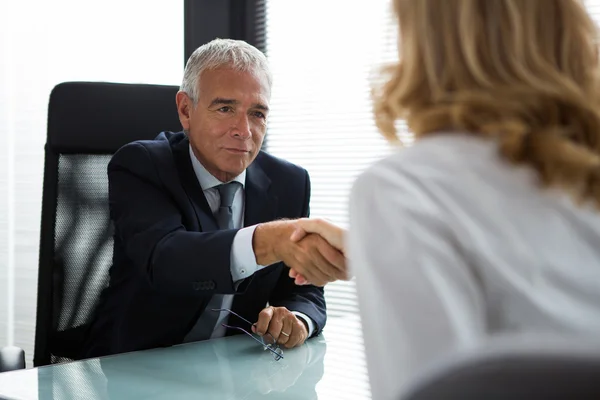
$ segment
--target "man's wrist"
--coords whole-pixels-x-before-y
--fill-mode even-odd
[[[307,333],[307,338],[310,338],[313,334],[315,330],[315,325],[311,318],[304,314],[296,311],[291,311],[297,318],[299,320],[303,323],[306,329]]]
[[[260,265],[257,265],[255,255],[252,247],[252,243],[254,232],[257,226],[255,225],[248,227],[244,227],[237,232],[234,238],[231,249],[231,260],[230,269],[233,282],[238,285],[242,280],[247,278],[254,274],[257,271],[264,267]]]
[[[291,220],[282,220],[280,221],[275,221],[259,224],[256,228],[253,235],[252,244],[257,264],[267,266],[283,260],[279,252],[282,244],[287,242],[294,229]]]

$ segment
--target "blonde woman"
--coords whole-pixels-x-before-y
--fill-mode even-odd
[[[394,122],[405,119],[416,142],[375,165],[358,178],[351,193],[349,237],[346,242],[346,253],[357,281],[370,380],[374,399],[396,399],[407,379],[453,351],[471,348],[491,337],[515,333],[550,333],[569,336],[600,336],[600,80],[595,26],[580,0],[394,0],[394,7],[399,23],[399,64],[390,69],[387,81],[375,96],[375,116],[379,129],[391,142],[398,142]],[[304,230],[322,230],[323,222]]]

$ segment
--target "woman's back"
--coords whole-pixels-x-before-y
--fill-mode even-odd
[[[395,398],[402,381],[425,365],[450,352],[473,346],[491,335],[518,333],[576,335],[600,334],[600,166],[600,64],[597,27],[586,10],[584,0],[392,0],[398,24],[398,63],[389,66],[382,82],[374,87],[374,120],[381,133],[392,142],[402,142],[398,121],[404,121],[416,144],[377,164],[358,180],[351,198],[349,261],[356,274],[374,398]]]
[[[358,286],[370,374],[375,398],[387,398],[388,393],[396,393],[405,378],[449,351],[474,346],[491,335],[517,333],[600,334],[600,214],[589,205],[578,206],[564,191],[541,188],[535,171],[527,166],[515,166],[503,160],[494,141],[463,134],[441,133],[431,135],[371,167],[356,183],[351,198],[351,226],[348,247]]]

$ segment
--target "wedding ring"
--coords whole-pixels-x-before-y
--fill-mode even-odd
[[[281,330],[281,334],[287,337],[291,336],[289,335],[291,334],[286,333],[282,331]]]

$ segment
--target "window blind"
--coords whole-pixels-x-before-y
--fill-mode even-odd
[[[268,152],[302,166],[308,170],[312,180],[311,216],[328,218],[343,226],[347,226],[348,220],[347,198],[353,181],[357,175],[372,163],[389,153],[390,147],[377,132],[372,116],[370,91],[374,65],[395,59],[396,31],[391,19],[388,0],[372,0],[368,3],[343,0],[304,0],[300,2],[266,1],[266,34],[265,48],[274,76],[266,148]],[[354,281],[329,284],[325,289],[330,326],[336,317],[358,316]]]
[[[593,19],[595,20],[596,24],[600,23],[600,0],[585,0],[585,4],[589,12],[592,16]]]

